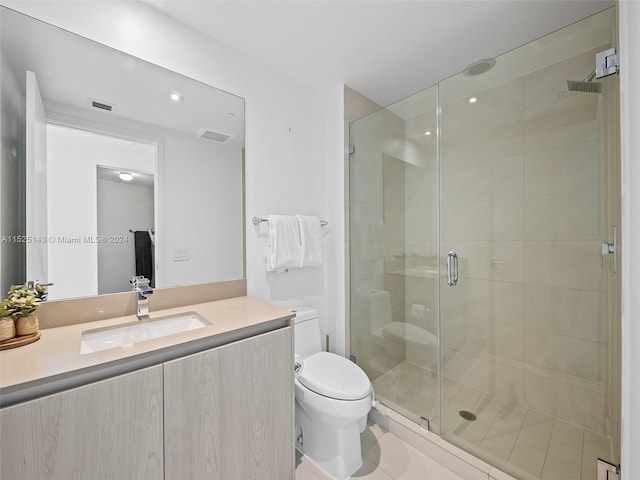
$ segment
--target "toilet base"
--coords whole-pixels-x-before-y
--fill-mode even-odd
[[[311,419],[305,410],[296,401],[296,449],[303,454],[314,464],[335,480],[346,480],[362,466],[362,457],[360,437],[360,429],[361,419],[358,419],[338,428],[334,425],[330,425]]]

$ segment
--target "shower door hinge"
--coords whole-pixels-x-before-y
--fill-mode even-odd
[[[347,149],[348,156],[354,154],[356,150],[354,145],[349,145]]]
[[[430,423],[429,419],[423,416],[421,416],[419,420],[419,424],[423,429],[430,430]]]
[[[620,470],[619,465],[617,466],[599,458],[597,460],[597,480],[620,480]]]
[[[619,66],[618,59],[618,55],[615,47],[607,50],[600,52],[596,54],[596,78],[600,78],[617,73]]]
[[[617,226],[613,226],[613,243],[603,242],[601,245],[601,253],[603,256],[611,254],[613,255],[613,272],[617,274],[617,256],[618,252],[617,241]]]

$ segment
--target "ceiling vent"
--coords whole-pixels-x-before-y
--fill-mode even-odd
[[[215,141],[223,143],[230,139],[231,135],[224,134],[217,132],[212,131],[205,128],[202,128],[198,131],[197,136],[204,139]]]
[[[107,111],[112,111],[116,105],[105,102],[89,98],[90,105],[94,108],[95,108]]]

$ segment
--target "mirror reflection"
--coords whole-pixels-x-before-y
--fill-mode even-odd
[[[243,99],[0,6],[2,63],[0,83],[2,90],[2,165],[0,173],[1,217],[1,287],[4,292],[9,285],[34,280],[49,284],[49,300],[130,291],[129,279],[134,275],[148,276],[155,287],[183,285],[243,278],[244,272],[243,197],[244,129],[244,103]]]

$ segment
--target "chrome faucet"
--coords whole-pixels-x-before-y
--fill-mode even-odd
[[[138,320],[148,319],[149,317],[148,299],[149,295],[153,294],[153,289],[149,286],[150,281],[144,276],[133,276],[130,281],[133,286],[133,291],[137,292],[137,315]]]

